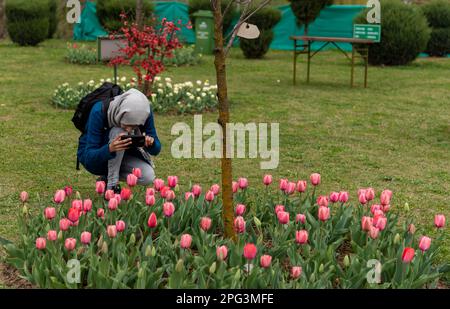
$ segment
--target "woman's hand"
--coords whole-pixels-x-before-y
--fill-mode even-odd
[[[123,135],[127,135],[124,133],[117,135],[114,139],[109,145],[109,150],[111,153],[128,149],[131,144],[132,144],[132,139],[130,138],[126,138],[128,139],[121,140],[121,136]]]
[[[154,142],[154,138],[150,136],[145,136],[145,145],[146,147],[150,147],[152,146]]]

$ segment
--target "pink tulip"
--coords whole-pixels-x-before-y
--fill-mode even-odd
[[[118,204],[119,204],[117,199],[115,198],[111,198],[108,203],[108,209],[112,211],[116,210],[118,208]]]
[[[251,260],[255,258],[257,253],[257,248],[254,244],[250,243],[248,243],[244,246],[244,250],[243,255],[247,260]]]
[[[235,193],[238,191],[239,187],[238,182],[234,181],[232,183],[232,192]]]
[[[160,191],[160,196],[165,199],[167,196],[168,191],[170,191],[170,187],[166,186],[164,186],[160,189],[159,193]]]
[[[365,205],[367,203],[366,194],[365,196],[365,191],[364,191],[360,194],[359,194],[358,198],[360,203],[363,205]]]
[[[57,232],[54,230],[49,230],[47,233],[47,239],[50,241],[56,241],[57,239]]]
[[[78,226],[79,224],[79,220],[78,220],[74,222],[71,222],[69,219],[70,223],[70,226]]]
[[[116,220],[116,228],[117,232],[122,232],[124,231],[126,227],[126,223],[122,220],[118,220],[117,222]]]
[[[241,204],[237,204],[235,210],[236,217],[237,216],[241,216],[245,213],[246,209],[245,205]]]
[[[80,215],[80,211],[76,208],[70,208],[68,214],[68,219],[73,223],[79,220]]]
[[[373,204],[371,207],[371,210],[372,214],[375,214],[375,211],[382,210],[383,207],[381,205],[377,204]]]
[[[185,200],[187,201],[190,199],[188,198],[192,198],[194,199],[195,197],[193,193],[191,192],[185,192]]]
[[[224,245],[217,247],[216,251],[217,259],[221,261],[223,261],[227,258],[228,248]]]
[[[157,225],[157,218],[155,213],[153,211],[149,217],[148,222],[148,227],[151,228],[155,228]]]
[[[83,211],[86,212],[90,212],[92,209],[92,200],[88,199],[85,199],[83,202]]]
[[[373,226],[373,220],[372,218],[367,216],[363,216],[361,222],[361,229],[364,231],[369,231],[371,226]]]
[[[289,183],[287,179],[280,179],[279,182],[279,188],[281,191],[285,191],[288,187],[288,183]]]
[[[72,208],[74,208],[78,210],[78,211],[82,211],[83,205],[82,200],[75,199],[77,200],[73,200],[72,203]]]
[[[175,194],[173,190],[167,190],[165,196],[166,201],[171,201],[175,199]]]
[[[328,201],[328,197],[326,196],[319,196],[317,199],[317,203],[319,206],[328,207],[329,202]]]
[[[307,187],[307,182],[304,180],[299,180],[297,183],[297,191],[301,193],[305,192]]]
[[[72,186],[67,186],[64,188],[65,194],[67,197],[72,195],[73,191]]]
[[[202,191],[202,189],[200,185],[196,184],[194,186],[193,184],[192,191],[192,192],[196,198],[197,197],[200,196],[200,195]]]
[[[289,222],[289,213],[284,211],[280,211],[277,213],[277,217],[280,224],[288,224]]]
[[[329,219],[330,215],[330,209],[328,207],[320,206],[318,212],[318,216],[319,220],[323,221],[323,222]]]
[[[440,214],[436,215],[435,214],[434,223],[437,228],[442,228],[446,225],[445,224],[446,219],[444,215]]]
[[[295,266],[291,268],[291,277],[294,279],[296,279],[300,277],[302,273],[302,267],[298,266]]]
[[[132,174],[138,178],[141,178],[142,176],[142,172],[140,168],[133,168],[132,170]]]
[[[53,199],[55,203],[59,204],[63,203],[66,195],[64,190],[57,190],[54,196],[54,199]]]
[[[306,220],[306,216],[303,214],[297,214],[296,217],[296,223],[301,222],[303,224],[305,224]]]
[[[161,179],[158,178],[153,181],[154,188],[156,191],[160,191],[161,188],[164,187],[164,181]]]
[[[414,224],[410,224],[408,227],[408,233],[410,234],[414,234],[416,230],[416,228]]]
[[[146,191],[146,195],[155,195],[155,189],[153,188],[147,188]]]
[[[296,242],[299,244],[306,244],[308,241],[308,232],[305,230],[299,230],[301,231],[296,231]]]
[[[40,250],[42,250],[46,248],[46,239],[42,237],[40,237],[36,239],[36,244],[35,244],[37,249]]]
[[[151,206],[153,206],[155,203],[155,196],[153,195],[146,195],[146,205]]]
[[[103,208],[99,208],[98,210],[97,208],[97,217],[102,218],[104,218],[104,210]]]
[[[200,221],[200,228],[204,231],[206,232],[207,231],[211,228],[211,224],[212,222],[211,218],[207,217],[202,217]]]
[[[392,195],[392,191],[388,190],[383,190],[380,197],[380,201],[383,206],[388,204],[389,206]]]
[[[267,186],[271,184],[273,180],[272,177],[273,176],[268,174],[264,176],[263,179],[263,184]]]
[[[65,246],[66,250],[71,251],[75,249],[77,240],[73,238],[67,238],[65,241]]]
[[[387,218],[385,217],[378,217],[376,221],[374,217],[373,223],[375,227],[382,231],[385,229],[387,222]]]
[[[105,195],[105,199],[109,201],[113,198],[115,197],[115,192],[112,190],[106,190]]]
[[[217,184],[213,184],[210,189],[214,194],[216,197],[219,194],[220,190],[220,186]]]
[[[336,203],[339,199],[339,193],[337,192],[331,192],[330,196],[329,198],[332,203]]]
[[[85,231],[81,233],[81,243],[85,245],[88,245],[91,241],[91,234],[92,233]]]
[[[20,194],[20,198],[23,203],[27,202],[29,197],[28,193],[26,191],[22,191]]]
[[[106,185],[104,181],[97,181],[96,184],[96,189],[95,189],[98,194],[103,194],[105,190]]]
[[[383,212],[387,213],[389,210],[390,209],[390,205],[388,204],[386,205],[384,205],[382,211],[383,209]]]
[[[369,237],[373,239],[376,239],[378,237],[379,233],[379,229],[377,227],[371,226],[369,230]]]
[[[272,260],[272,256],[268,255],[262,255],[260,259],[260,264],[262,268],[266,268],[270,267],[271,262]]]
[[[45,207],[44,214],[46,219],[51,220],[54,218],[55,218],[56,214],[56,209],[53,207],[47,207],[46,209]]]
[[[130,174],[128,175],[127,176],[127,182],[128,186],[132,187],[137,185],[138,177],[137,178],[134,174]]]
[[[107,228],[107,235],[111,238],[115,238],[117,234],[117,229],[116,225],[108,225]]]
[[[192,241],[192,236],[189,234],[183,234],[182,236],[181,234],[180,245],[182,249],[189,249],[191,245]]]
[[[131,198],[132,194],[132,191],[128,188],[122,188],[120,194],[120,198],[123,200],[127,201]],[[132,175],[131,173],[130,175]]]
[[[294,193],[296,188],[296,183],[292,182],[288,182],[287,187],[284,191],[286,194],[290,195]]]
[[[65,231],[67,231],[69,228],[71,224],[71,221],[70,220],[66,218],[62,218],[59,222],[59,224],[60,230]]]
[[[407,247],[405,247],[402,256],[402,261],[405,263],[410,263],[413,259],[415,254],[415,250],[413,248]]]
[[[215,196],[213,191],[210,190],[209,189],[205,195],[205,200],[209,202],[213,201]]]
[[[275,213],[278,214],[278,212],[283,211],[285,211],[285,209],[284,205],[276,205],[275,208]]]
[[[321,181],[321,175],[318,173],[313,173],[312,175],[311,173],[310,180],[312,185],[315,186],[319,185]]]
[[[238,185],[240,189],[246,189],[248,186],[248,182],[247,178],[244,178],[242,177],[238,179]]]
[[[367,188],[365,192],[365,196],[367,201],[369,201],[373,200],[375,196],[375,192],[373,188]]]
[[[163,212],[165,217],[171,217],[173,214],[175,210],[175,207],[173,203],[169,202],[165,202],[163,205]]]
[[[422,236],[419,241],[419,247],[422,252],[423,252],[427,251],[430,247],[431,243],[431,238],[430,238],[426,236]]]
[[[243,217],[239,216],[235,218],[234,223],[234,229],[236,233],[241,234],[245,232],[246,224],[246,223]]]
[[[168,186],[172,188],[176,187],[178,182],[178,177],[176,176],[168,176]]]
[[[345,191],[341,191],[339,194],[339,201],[342,203],[346,203],[348,201],[349,197],[349,193]]]

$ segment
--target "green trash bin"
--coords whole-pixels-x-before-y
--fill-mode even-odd
[[[201,10],[193,14],[195,21],[196,40],[195,47],[195,52],[203,54],[212,54],[214,46],[214,21],[213,12],[205,10]]]

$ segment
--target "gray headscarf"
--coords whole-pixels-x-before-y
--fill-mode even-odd
[[[150,105],[149,101],[145,95],[141,92],[136,89],[132,88],[124,93],[115,97],[111,102],[107,114],[108,124],[110,128],[113,127],[121,127],[121,124],[128,125],[144,125],[150,113]]]

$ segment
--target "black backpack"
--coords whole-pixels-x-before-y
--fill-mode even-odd
[[[123,91],[118,85],[107,82],[105,82],[98,88],[81,99],[77,107],[73,117],[72,121],[77,129],[83,134],[85,133],[85,127],[89,117],[91,110],[95,103],[102,101],[102,109],[104,113],[106,119],[106,112],[108,109],[110,103],[114,97],[123,93]],[[77,157],[77,162],[76,169],[79,170],[79,161]]]

